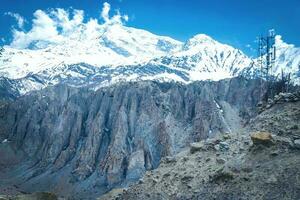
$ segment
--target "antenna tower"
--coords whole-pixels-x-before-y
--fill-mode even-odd
[[[276,56],[275,37],[275,33],[274,29],[270,29],[268,35],[266,36],[260,36],[258,39],[258,64],[260,67],[261,71],[260,73],[261,79],[266,81],[267,87],[267,93],[266,98],[268,99],[270,95],[271,87],[271,81],[270,71],[272,68],[275,62]],[[261,85],[263,91],[263,82]]]

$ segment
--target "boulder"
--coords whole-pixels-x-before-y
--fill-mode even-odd
[[[229,150],[229,144],[225,142],[221,142],[219,143],[220,149],[221,151],[225,151]]]
[[[277,102],[281,100],[282,96],[276,95],[274,97],[274,101]]]
[[[279,93],[279,94],[274,96],[274,103],[292,102],[294,102],[299,101],[299,97],[297,92],[295,93]]]
[[[195,142],[197,143],[191,143],[190,146],[190,153],[192,153],[192,154],[198,151],[200,151],[204,149],[204,144],[200,142]]]
[[[292,102],[297,101],[297,96],[295,94],[291,93],[281,93],[278,95],[281,95],[284,99],[286,102]]]
[[[273,143],[273,139],[271,133],[267,132],[256,132],[251,134],[251,139],[254,145],[269,145]]]
[[[228,151],[229,149],[229,144],[226,142],[220,142],[220,143],[215,145],[214,148],[216,151]]]
[[[218,158],[217,157],[216,162],[220,164],[225,164],[226,162],[226,160],[222,158]]]
[[[165,156],[167,157],[163,157],[160,162],[162,165],[165,164],[172,164],[177,162],[176,157],[172,156]]]
[[[273,175],[269,175],[271,176],[267,179],[266,178],[266,183],[271,184],[276,184],[278,181],[275,175],[271,174]]]
[[[227,134],[223,135],[223,139],[226,140],[231,139],[231,135],[229,133],[225,133]]]
[[[294,139],[294,144],[295,148],[300,149],[300,139],[296,139],[295,141]]]

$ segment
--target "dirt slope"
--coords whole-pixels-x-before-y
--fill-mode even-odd
[[[300,136],[299,128],[300,116],[300,102],[284,102],[275,103],[251,121],[249,125],[241,130],[236,130],[234,134],[225,135],[198,143],[192,143],[189,148],[173,157],[168,157],[163,159],[159,167],[155,170],[147,172],[145,176],[137,183],[126,189],[120,189],[112,191],[101,199],[182,199],[226,199],[230,200],[237,199],[253,200],[262,199],[276,199],[280,200],[287,199],[293,200],[300,199],[300,144],[298,139]]]

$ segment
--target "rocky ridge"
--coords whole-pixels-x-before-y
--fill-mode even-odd
[[[299,169],[300,165],[300,161],[299,157],[300,151],[299,140],[300,132],[298,126],[300,118],[300,101],[292,102],[284,102],[281,104],[276,104],[253,119],[247,127],[232,134],[226,134],[213,139],[209,139],[196,143],[192,143],[189,148],[178,154],[172,157],[165,157],[161,162],[157,169],[147,172],[145,176],[137,183],[125,189],[118,189],[114,190],[99,199],[243,199],[247,200],[252,199],[300,199],[299,179],[300,173]],[[283,96],[287,94],[282,94],[278,96]]]
[[[255,116],[255,105],[259,102],[260,80],[249,80],[242,78],[235,78],[214,82],[206,81],[185,85],[174,83],[142,82],[120,84],[113,87],[102,88],[96,91],[92,91],[87,88],[75,88],[64,85],[51,87],[25,95],[10,103],[2,105],[0,111],[0,138],[2,142],[0,146],[0,154],[2,158],[0,165],[0,188],[12,188],[12,193],[18,191],[34,192],[39,191],[48,191],[56,193],[61,197],[93,198],[102,194],[113,188],[127,185],[139,179],[146,171],[156,169],[163,157],[175,155],[190,143],[240,129],[251,117]]]

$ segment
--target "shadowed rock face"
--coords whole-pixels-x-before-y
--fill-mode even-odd
[[[0,155],[9,152],[18,152],[19,165],[10,165],[6,163],[0,163],[1,172],[0,176],[4,177],[0,185],[16,184],[25,191],[45,190],[54,192],[64,196],[77,196],[98,195],[117,185],[126,184],[141,177],[145,171],[157,167],[162,157],[176,153],[191,142],[196,141],[234,130],[243,125],[241,120],[247,120],[253,113],[254,107],[259,100],[259,81],[237,78],[214,82],[198,82],[187,85],[172,83],[140,82],[136,83],[126,83],[107,88],[103,88],[95,92],[82,88],[73,88],[63,85],[47,88],[19,98],[15,101],[0,108],[0,140],[8,138],[9,143],[0,146]]]

